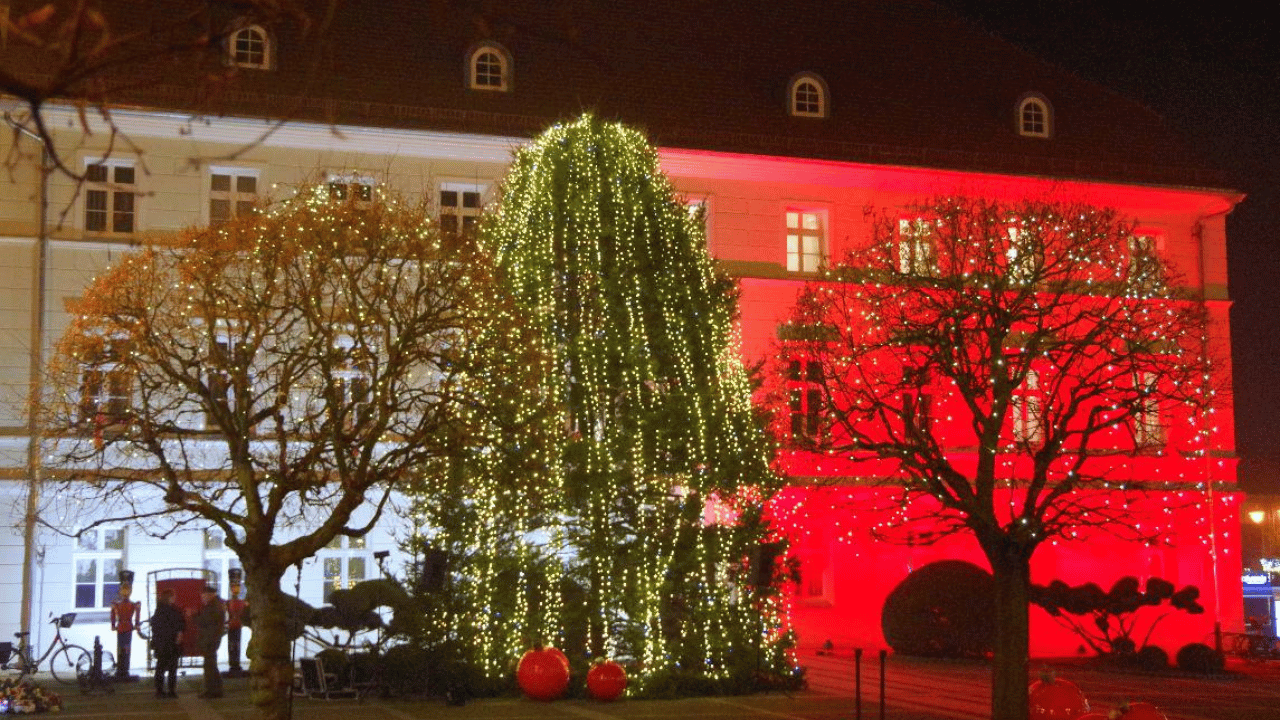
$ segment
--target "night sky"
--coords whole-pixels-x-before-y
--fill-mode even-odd
[[[1280,325],[1280,50],[1275,39],[1280,36],[1280,24],[1234,3],[1118,2],[1111,0],[941,0],[986,29],[1083,77],[1141,102],[1163,115],[1206,159],[1207,164],[1223,170],[1231,186],[1249,195],[1227,219],[1237,434],[1241,485],[1246,491],[1280,493]]]

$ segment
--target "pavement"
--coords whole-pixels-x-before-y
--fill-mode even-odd
[[[831,720],[981,720],[989,717],[989,667],[982,663],[889,657],[884,668],[884,704],[880,704],[880,669],[877,657],[871,653],[858,669],[852,655],[802,656],[810,688],[800,692],[672,700],[623,700],[607,704],[578,698],[547,703],[518,698],[476,699],[458,708],[437,699],[320,700],[300,697],[294,700],[293,717],[302,720],[578,720]],[[1079,685],[1096,711],[1105,712],[1126,700],[1152,702],[1172,720],[1280,720],[1280,664],[1230,662],[1226,673],[1205,677],[1179,673],[1143,674],[1100,669],[1082,660],[1032,662],[1035,669],[1046,667]],[[226,679],[223,699],[200,700],[200,672],[188,670],[179,680],[177,699],[155,699],[150,678],[114,685],[114,692],[81,694],[75,686],[60,686],[47,676],[36,676],[37,683],[63,695],[62,719],[250,720],[259,717],[248,701],[247,679]]]

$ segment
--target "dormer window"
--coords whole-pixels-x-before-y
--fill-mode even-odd
[[[1053,124],[1052,110],[1048,102],[1044,97],[1037,94],[1029,94],[1022,97],[1016,107],[1016,123],[1019,135],[1026,137],[1050,138],[1052,134]]]
[[[271,45],[269,35],[262,27],[255,25],[250,25],[231,32],[228,44],[229,63],[236,67],[258,69],[269,69],[271,61]]]
[[[815,74],[811,73],[801,73],[791,79],[788,89],[788,110],[790,115],[800,117],[807,117],[824,118],[828,116],[829,108],[828,90],[825,81]]]
[[[486,43],[473,50],[469,57],[468,68],[468,85],[470,89],[506,92],[511,90],[512,64],[509,53],[496,44]]]

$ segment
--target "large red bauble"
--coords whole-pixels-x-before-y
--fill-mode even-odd
[[[570,663],[566,654],[561,650],[555,647],[545,647],[545,651],[549,652],[557,656],[561,660],[567,672],[570,668]]]
[[[1167,720],[1167,716],[1150,703],[1144,702],[1137,702],[1128,704],[1127,709],[1123,710],[1119,717],[1122,720]]]
[[[520,660],[517,669],[517,681],[523,692],[532,699],[547,701],[558,699],[564,692],[569,682],[569,670],[566,662],[562,661],[560,656],[548,649],[535,648],[525,653]]]
[[[1076,685],[1066,680],[1051,678],[1031,683],[1029,690],[1029,707],[1031,720],[1074,720],[1089,712],[1089,703]]]
[[[587,676],[587,688],[590,695],[598,701],[611,701],[620,697],[627,685],[627,678],[624,668],[616,662],[606,661],[592,667]]]

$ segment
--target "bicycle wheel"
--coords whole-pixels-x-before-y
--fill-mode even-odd
[[[56,681],[63,684],[71,684],[77,682],[77,665],[83,656],[88,655],[88,651],[82,646],[68,644],[52,654],[50,661],[50,672]]]

